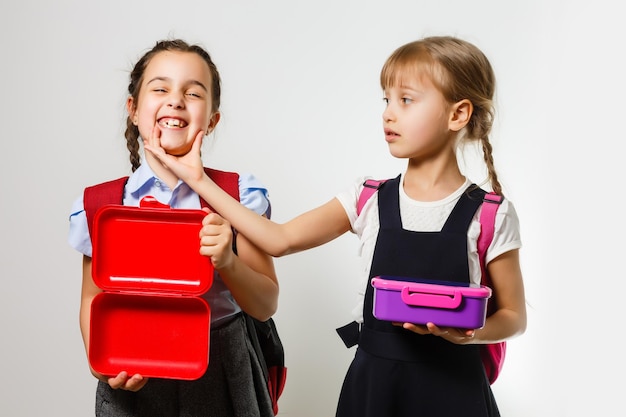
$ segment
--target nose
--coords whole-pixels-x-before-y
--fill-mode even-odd
[[[383,121],[386,122],[392,121],[394,118],[395,117],[389,105],[386,105],[384,110],[382,114]]]
[[[184,102],[183,95],[178,93],[171,93],[168,98],[168,107],[174,108],[176,109],[180,109],[184,107]]]

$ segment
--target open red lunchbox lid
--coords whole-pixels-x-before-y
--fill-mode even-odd
[[[93,369],[104,375],[117,375],[120,371],[151,377],[193,380],[201,377],[207,369],[208,361],[210,325],[210,306],[200,295],[212,286],[213,270],[210,259],[199,254],[199,233],[205,213],[201,210],[172,209],[151,199],[144,199],[139,207],[115,205],[103,206],[94,216],[92,271],[93,280],[103,291],[92,300],[90,326],[89,361]]]
[[[102,206],[95,215],[92,242],[92,275],[95,283],[103,290],[169,293],[200,295],[207,291],[213,283],[213,268],[209,258],[201,255],[199,251],[200,247],[199,234],[206,213],[198,209],[172,209],[147,196],[141,202],[140,207],[113,205]]]

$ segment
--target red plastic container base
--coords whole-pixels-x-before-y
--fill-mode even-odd
[[[210,321],[210,306],[200,296],[212,286],[213,269],[209,259],[199,254],[199,234],[202,220],[207,213],[200,210],[172,209],[157,203],[152,199],[145,199],[139,207],[113,205],[102,207],[94,217],[92,272],[93,280],[103,291],[94,298],[91,307],[89,361],[94,370],[105,375],[117,375],[120,371],[151,377],[196,380],[203,375],[208,365]]]
[[[477,329],[483,327],[485,323],[487,302],[491,295],[491,289],[485,286],[462,285],[461,283],[443,282],[436,283],[428,282],[414,282],[398,277],[379,276],[372,279],[371,284],[374,288],[374,297],[373,316],[380,320],[421,324],[431,322],[440,327],[450,327],[468,329]]]
[[[147,377],[153,377],[183,379],[196,379],[203,375],[208,365],[209,323],[210,312],[206,303],[201,298],[112,293],[102,292],[94,299],[92,305],[92,312],[90,350],[90,363],[95,370],[105,375],[115,375],[124,369],[131,375],[138,373]]]

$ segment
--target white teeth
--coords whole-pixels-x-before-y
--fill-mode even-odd
[[[184,122],[178,119],[169,119],[166,121],[161,123],[164,127],[173,128],[179,127],[183,127],[185,124]]]

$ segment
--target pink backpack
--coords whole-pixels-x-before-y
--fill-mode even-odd
[[[485,258],[487,249],[491,243],[495,228],[495,218],[498,207],[503,202],[503,197],[492,192],[485,194],[480,217],[481,231],[478,240],[477,245],[481,268],[482,273],[481,284],[490,287],[491,283],[485,264]],[[479,344],[481,357],[490,384],[494,383],[499,375],[502,368],[505,357],[506,349],[506,341],[490,344]],[[357,215],[360,215],[363,207],[370,197],[377,191],[379,186],[387,180],[366,180],[357,204]],[[494,305],[493,296],[488,305],[487,315],[492,314]]]

